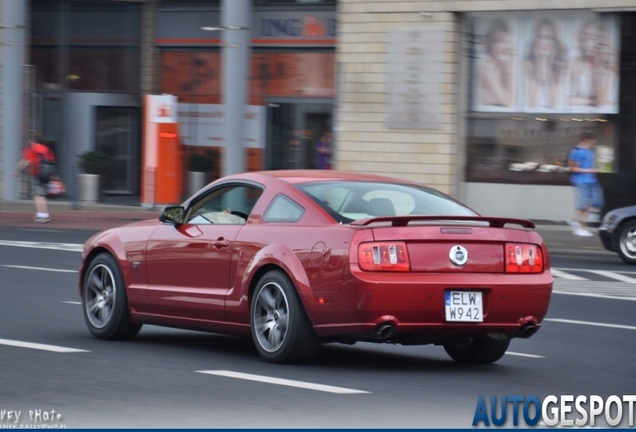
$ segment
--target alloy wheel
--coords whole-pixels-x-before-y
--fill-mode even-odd
[[[103,328],[108,324],[113,314],[116,296],[116,288],[114,275],[110,269],[104,264],[99,264],[92,268],[87,280],[84,297],[84,305],[88,319],[93,326],[97,328]]]
[[[253,311],[253,316],[254,328],[257,340],[260,346],[267,352],[275,352],[282,346],[286,338],[289,325],[289,306],[287,298],[281,286],[273,282],[269,282],[262,287],[258,292],[256,305]]]
[[[630,258],[636,259],[636,227],[632,226],[623,232],[620,241],[620,248],[624,255]]]

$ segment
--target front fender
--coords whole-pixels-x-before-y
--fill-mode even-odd
[[[105,231],[94,236],[87,241],[85,245],[82,257],[82,266],[79,275],[79,283],[80,297],[83,293],[83,282],[87,266],[92,258],[103,251],[110,253],[117,261],[124,279],[125,286],[129,286],[131,281],[130,268],[126,255],[125,248],[119,236],[115,232]]]

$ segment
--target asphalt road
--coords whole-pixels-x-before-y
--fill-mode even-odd
[[[470,366],[454,363],[439,346],[408,347],[359,343],[353,346],[325,345],[311,364],[286,366],[263,363],[248,339],[146,326],[132,342],[108,342],[95,340],[85,327],[80,308],[76,272],[81,260],[77,247],[93,232],[72,230],[0,228],[0,427],[13,424],[34,424],[28,414],[41,414],[40,423],[86,428],[337,428],[396,428],[471,427],[479,396],[529,395],[599,395],[603,396],[635,394],[634,360],[636,356],[636,267],[626,266],[612,255],[553,254],[551,263],[558,273],[551,308],[542,329],[529,340],[513,340],[508,354],[494,365]],[[268,383],[228,376],[228,372],[289,380],[294,382]],[[9,411],[21,411],[18,422],[8,416]],[[34,244],[14,242],[50,242],[64,245]],[[338,390],[314,385],[336,386]]]

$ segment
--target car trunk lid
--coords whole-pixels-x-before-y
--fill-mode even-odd
[[[512,242],[529,243],[529,230],[502,228],[507,224],[516,224],[526,228],[534,227],[532,222],[518,219],[471,217],[441,217],[421,216],[419,217],[383,217],[354,222],[353,225],[367,225],[372,229],[374,240],[378,242],[402,241],[406,243],[412,272],[450,272],[473,273],[503,273],[505,269],[505,244]]]

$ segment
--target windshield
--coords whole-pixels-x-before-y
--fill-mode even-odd
[[[304,193],[326,210],[337,222],[349,223],[355,220],[386,216],[426,215],[461,216],[477,216],[475,212],[449,197],[435,190],[418,186],[376,182],[344,181],[330,181],[302,184],[296,186]]]

